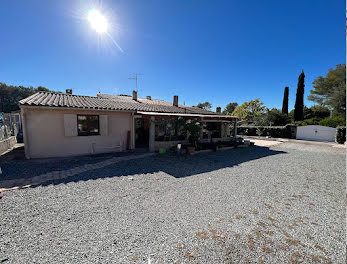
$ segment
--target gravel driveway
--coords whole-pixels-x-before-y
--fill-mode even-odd
[[[237,149],[213,153],[204,153],[193,156],[180,157],[170,154],[152,156],[141,159],[126,161],[82,173],[67,179],[52,182],[32,188],[3,192],[4,196],[0,201],[0,263],[196,263],[345,263],[345,176],[346,162],[345,149],[288,142],[268,148],[261,147]]]

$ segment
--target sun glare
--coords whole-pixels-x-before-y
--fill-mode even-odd
[[[104,33],[107,31],[108,25],[106,18],[97,10],[95,9],[90,9],[88,12],[88,20],[91,26],[96,32],[100,33]]]

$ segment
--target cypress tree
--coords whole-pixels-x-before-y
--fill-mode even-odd
[[[285,87],[284,92],[283,102],[282,107],[282,113],[288,115],[288,108],[289,92],[289,87]]]
[[[305,85],[304,83],[305,75],[303,71],[301,71],[303,72],[299,75],[297,89],[295,105],[294,112],[294,120],[297,121],[302,121],[304,116],[303,112],[304,110],[304,89]]]

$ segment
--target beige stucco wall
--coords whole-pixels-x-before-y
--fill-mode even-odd
[[[0,155],[1,155],[7,151],[13,148],[17,142],[16,137],[14,136],[12,136],[6,139],[0,140]]]
[[[28,158],[38,158],[57,157],[81,155],[96,153],[103,153],[115,151],[125,150],[127,142],[127,134],[132,128],[132,114],[128,112],[76,110],[42,109],[32,109],[24,108],[26,141],[24,142],[27,149],[27,154]],[[93,136],[65,136],[64,123],[64,114],[89,114],[108,115],[108,132],[106,136],[97,135]],[[122,150],[116,147],[122,145]]]

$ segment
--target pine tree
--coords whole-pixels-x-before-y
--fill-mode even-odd
[[[282,107],[282,113],[288,115],[288,108],[289,92],[289,87],[285,87],[284,92],[283,102]]]
[[[295,106],[294,111],[294,121],[302,121],[304,116],[303,114],[304,108],[304,89],[305,85],[304,83],[305,75],[303,70],[302,73],[299,75],[297,89]]]

